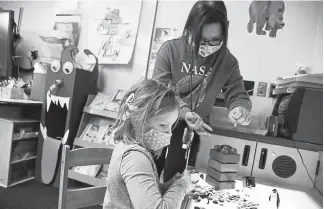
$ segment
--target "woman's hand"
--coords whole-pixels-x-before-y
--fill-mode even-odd
[[[212,128],[205,123],[203,121],[199,115],[197,113],[193,112],[187,112],[185,115],[185,120],[188,126],[195,131],[198,135],[203,136],[207,136],[211,135],[207,132],[207,130],[212,131]]]
[[[189,194],[195,187],[196,186],[192,183],[190,171],[186,170],[185,170],[182,175],[181,179],[183,179],[186,183],[186,187],[187,185],[185,192],[186,190],[186,194]]]
[[[251,121],[251,116],[250,111],[243,107],[239,106],[238,106],[234,108],[229,112],[229,118],[233,123],[235,128],[238,125],[236,124],[240,124],[244,126],[247,125],[249,125]]]

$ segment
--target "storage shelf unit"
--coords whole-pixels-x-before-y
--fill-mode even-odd
[[[113,125],[117,116],[117,112],[108,111],[106,110],[102,110],[90,107],[89,106],[95,97],[95,95],[89,95],[85,106],[83,110],[83,113],[79,127],[78,132],[73,144],[73,149],[85,147],[86,148],[109,148],[112,152],[115,146],[112,145],[102,144],[84,140],[79,138],[86,127],[89,123],[98,125],[105,126]],[[102,179],[85,175],[77,172],[73,170],[69,170],[69,178],[84,183],[94,186],[105,186],[107,183],[105,179]],[[103,165],[101,169],[107,170],[109,165]]]
[[[37,139],[39,132],[39,120],[19,118],[0,118],[0,145],[1,149],[0,156],[0,186],[4,187],[8,187],[16,185],[30,180],[34,178],[36,157],[37,149]]]

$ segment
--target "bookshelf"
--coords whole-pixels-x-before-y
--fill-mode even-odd
[[[0,156],[0,186],[7,188],[30,180],[34,179],[35,171],[35,166],[37,150],[37,146],[39,130],[39,120],[19,118],[0,118],[0,145],[1,149]]]
[[[82,137],[84,131],[87,127],[89,123],[90,124],[106,127],[113,125],[117,117],[117,112],[110,111],[106,110],[103,110],[91,107],[90,105],[94,99],[95,99],[96,95],[89,95],[85,106],[83,110],[83,114],[81,120],[77,134],[73,144],[73,149],[78,148],[108,148],[112,154],[114,147],[112,143],[110,144],[105,141],[101,143],[85,140]],[[107,183],[105,178],[103,178],[107,173],[109,165],[102,165],[97,175],[94,177],[77,172],[73,170],[73,167],[69,172],[69,178],[93,186],[106,186]]]

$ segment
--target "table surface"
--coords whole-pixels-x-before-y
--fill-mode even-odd
[[[212,196],[212,198],[218,199],[216,204],[211,200],[203,199],[199,202],[197,202],[191,198],[187,199],[187,204],[182,208],[187,209],[219,209],[217,208],[229,209],[277,209],[274,203],[269,201],[269,197],[273,189],[277,189],[280,199],[280,205],[279,209],[321,209],[322,207],[315,202],[306,192],[299,191],[266,185],[257,183],[256,187],[250,188],[243,188],[243,184],[241,180],[237,180],[236,183],[235,189],[216,191],[218,193]],[[203,188],[210,188],[211,186],[204,181],[205,180],[200,179],[196,186]],[[252,202],[255,206],[244,207],[242,203],[243,199],[245,199],[246,203]],[[236,201],[227,197],[232,196],[240,197],[240,201]],[[200,177],[197,176],[194,178],[192,174],[192,179],[196,179]],[[219,199],[220,198],[225,201],[220,203]],[[203,173],[201,173],[194,175],[199,175]]]

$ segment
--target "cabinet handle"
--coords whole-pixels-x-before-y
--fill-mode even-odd
[[[316,172],[315,175],[317,176],[319,173],[320,166],[321,164],[319,160],[317,162]]]
[[[251,146],[249,145],[245,145],[243,153],[242,164],[244,166],[248,166],[248,164],[250,153]]]
[[[264,169],[265,167],[266,162],[267,158],[267,151],[269,151],[265,148],[262,148],[261,151],[259,165],[259,169]]]

